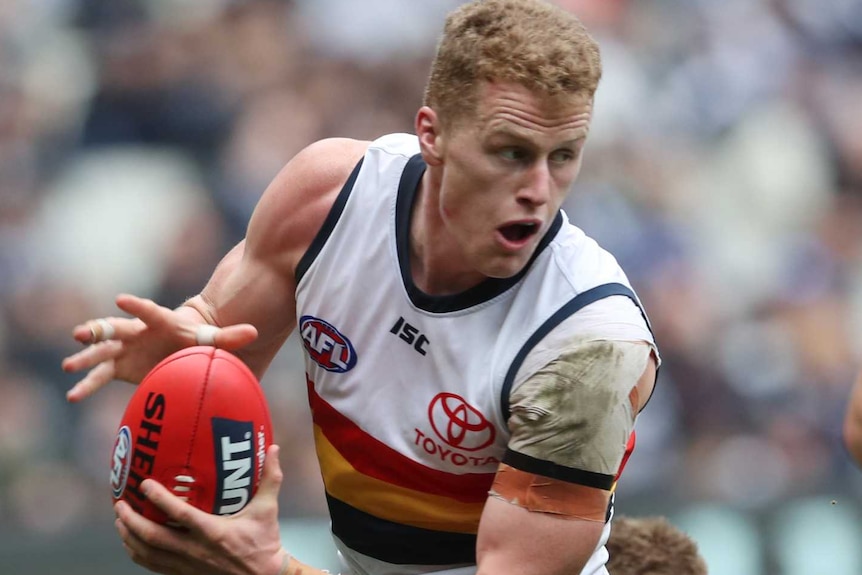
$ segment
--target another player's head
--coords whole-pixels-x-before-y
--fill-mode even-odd
[[[700,554],[696,544],[687,534],[676,527],[663,517],[652,517],[638,518],[620,517],[614,519],[609,540],[606,546],[609,552],[608,571],[613,575],[708,575],[707,566]]]
[[[465,269],[493,277],[510,277],[524,268],[553,220],[580,169],[582,151],[590,125],[593,99],[602,72],[598,46],[575,15],[542,0],[476,0],[455,10],[447,19],[427,85],[424,104],[417,115],[416,127],[435,190],[439,190],[439,211],[443,224],[464,256]]]

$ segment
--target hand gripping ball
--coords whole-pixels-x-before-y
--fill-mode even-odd
[[[266,450],[272,442],[271,420],[267,402],[257,379],[242,361],[227,351],[207,346],[198,346],[181,350],[163,360],[150,371],[134,392],[122,418],[112,452],[110,482],[114,501],[122,499],[144,516],[159,523],[167,523],[167,517],[147,500],[140,491],[140,484],[146,478],[153,478],[195,507],[214,514],[227,515],[241,510],[255,494],[261,477]]]

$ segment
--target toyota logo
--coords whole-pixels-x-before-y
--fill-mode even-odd
[[[480,411],[470,405],[461,397],[455,394],[443,392],[434,397],[429,406],[428,412],[430,421],[433,429],[440,439],[452,447],[467,451],[476,451],[484,448],[493,443],[496,434],[494,426],[488,421]]]

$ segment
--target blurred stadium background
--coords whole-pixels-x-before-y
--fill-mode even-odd
[[[559,2],[579,14],[602,44],[605,69],[584,171],[566,207],[572,219],[619,257],[650,312],[665,358],[657,393],[639,423],[640,442],[618,489],[619,514],[666,514],[697,539],[714,575],[862,574],[862,472],[852,464],[840,443],[841,417],[860,356],[862,329],[862,2],[856,0],[567,0]],[[76,348],[69,331],[80,320],[114,313],[113,294],[126,290],[174,306],[198,290],[223,252],[240,238],[255,201],[275,172],[307,142],[334,135],[370,138],[391,131],[410,131],[443,14],[459,2],[390,0],[2,0],[0,9],[0,574],[124,575],[144,573],[125,557],[114,530],[107,482],[109,449],[131,387],[117,383],[81,405],[67,405],[63,395],[77,378],[61,373],[60,360]],[[285,539],[296,556],[334,569],[321,486],[312,450],[299,352],[295,341],[278,359],[263,382],[272,405],[286,476],[282,497]]]

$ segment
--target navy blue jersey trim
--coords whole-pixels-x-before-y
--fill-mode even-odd
[[[359,510],[327,494],[326,496],[331,516],[332,532],[351,549],[363,554],[385,562],[396,564],[450,565],[461,564],[476,564],[476,535],[432,530],[408,526],[384,520]]]
[[[345,207],[359,173],[364,158],[361,158],[353,170],[340,191],[320,229],[297,265],[295,272],[295,280],[297,285],[322,249],[335,227]]]
[[[516,469],[549,478],[608,491],[612,488],[614,481],[614,476],[564,466],[548,461],[535,458],[508,448],[503,457],[502,462]]]
[[[609,283],[597,286],[579,294],[566,303],[537,329],[521,348],[512,363],[505,377],[501,393],[501,407],[504,421],[508,421],[510,415],[509,398],[514,379],[524,360],[531,350],[556,327],[573,314],[590,304],[610,296],[620,295],[629,297],[639,309],[648,327],[652,331],[650,323],[637,297],[629,287],[618,283]]]
[[[490,278],[467,290],[453,295],[435,296],[426,294],[413,283],[410,267],[409,238],[411,216],[420,181],[426,169],[426,165],[420,154],[416,154],[408,161],[401,178],[396,205],[396,236],[398,257],[402,280],[411,301],[417,308],[434,313],[444,313],[466,309],[494,298],[518,283],[527,272],[537,257],[551,242],[562,226],[563,220],[562,213],[558,212],[552,224],[538,245],[528,264],[515,276],[508,278]]]

